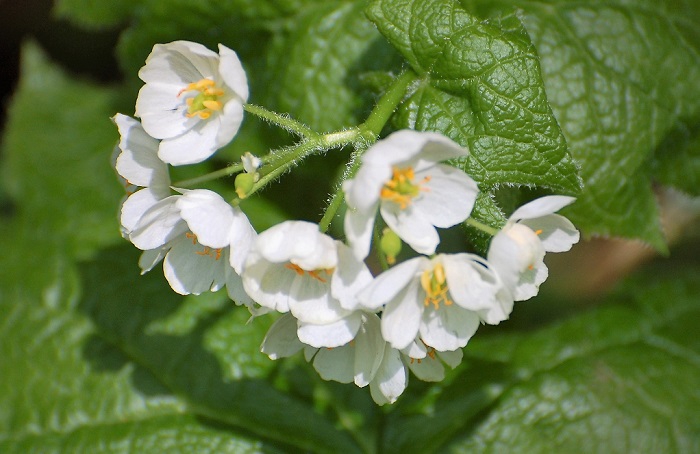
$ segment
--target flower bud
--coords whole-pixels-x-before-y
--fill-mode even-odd
[[[380,249],[383,254],[385,254],[388,264],[393,265],[396,261],[396,256],[400,253],[402,246],[402,242],[398,235],[394,231],[389,228],[385,228],[382,233],[382,237],[380,241]]]
[[[234,184],[237,195],[242,199],[246,198],[249,193],[252,189],[254,185],[255,181],[255,175],[250,173],[241,173],[236,176]]]

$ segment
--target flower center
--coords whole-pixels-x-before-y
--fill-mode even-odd
[[[420,281],[423,289],[426,293],[426,297],[423,302],[425,306],[432,304],[435,310],[439,309],[440,303],[443,303],[446,307],[453,303],[448,296],[448,288],[444,271],[442,264],[436,264],[432,270],[427,270],[422,273]]]
[[[414,182],[415,176],[413,167],[399,168],[395,166],[392,169],[392,179],[386,182],[380,193],[381,198],[398,204],[401,209],[405,209],[411,202],[413,198],[417,197],[421,191],[428,191],[429,189],[421,186],[430,180],[429,175],[417,183]]]
[[[215,260],[219,260],[221,258],[222,250],[221,248],[213,249],[207,246],[203,246],[203,250],[195,252],[197,255],[208,256],[214,257]],[[196,245],[197,243],[197,236],[190,232],[188,232],[184,235],[188,238],[191,239],[193,244]]]
[[[184,93],[193,91],[198,92],[195,96],[187,97],[186,102],[188,107],[186,116],[191,117],[198,116],[202,119],[208,119],[214,111],[220,111],[223,107],[223,103],[217,99],[224,95],[224,91],[216,86],[214,81],[210,79],[201,79],[200,81],[192,83],[178,93],[178,97]]]
[[[283,266],[288,269],[293,270],[297,275],[301,276],[308,275],[319,282],[326,283],[329,276],[333,273],[334,269],[305,270],[295,264],[291,263],[288,263]],[[325,276],[325,277],[321,275],[322,272]]]

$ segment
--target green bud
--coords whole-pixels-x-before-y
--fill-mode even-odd
[[[255,175],[248,173],[241,173],[236,176],[234,184],[236,192],[240,199],[244,199],[252,189],[254,185],[255,181]]]
[[[393,265],[396,261],[396,256],[400,253],[402,246],[402,242],[396,233],[389,228],[385,228],[382,233],[382,236],[380,242],[380,250],[385,254],[388,264]]]

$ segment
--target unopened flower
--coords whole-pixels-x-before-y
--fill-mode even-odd
[[[383,337],[396,349],[405,349],[418,337],[438,351],[452,351],[465,346],[482,321],[497,323],[507,318],[509,293],[503,291],[500,279],[483,259],[473,254],[462,253],[458,254],[441,254],[432,258],[418,257],[404,262],[382,273],[365,289],[357,296],[362,304],[369,309],[377,309],[384,306],[381,320]],[[483,314],[491,314],[488,319]]]
[[[230,142],[240,127],[243,117],[243,106],[249,95],[246,75],[235,52],[220,44],[218,54],[197,43],[186,41],[177,41],[166,44],[156,44],[138,74],[145,84],[139,92],[136,104],[136,115],[140,117],[146,132],[161,141],[158,154],[163,161],[173,165],[191,164],[203,161],[220,148]]]
[[[140,261],[143,272],[147,272],[161,260],[166,278],[173,289],[180,294],[197,294],[207,291],[215,291],[226,285],[229,294],[237,303],[251,305],[250,299],[243,291],[239,275],[242,271],[250,246],[256,235],[245,214],[227,203],[217,194],[211,191],[200,189],[196,190],[183,190],[181,195],[171,196],[157,203],[143,215],[130,235],[133,244],[145,251]]]
[[[448,228],[465,220],[471,212],[478,190],[476,183],[461,170],[440,162],[455,158],[466,156],[468,151],[446,137],[436,133],[403,130],[394,133],[370,147],[362,156],[362,164],[356,176],[343,184],[348,208],[345,219],[345,233],[357,257],[363,259],[368,255],[377,208],[388,226],[404,241],[416,251],[425,254],[433,254],[440,241],[435,227]]]
[[[564,196],[546,196],[523,205],[512,213],[505,226],[492,238],[488,253],[488,260],[512,293],[515,301],[525,300],[537,295],[540,286],[548,277],[548,270],[543,260],[546,252],[567,252],[580,238],[579,232],[569,220],[563,216],[553,213],[574,202],[576,198]]]
[[[243,278],[244,288],[253,300],[262,306],[284,313],[290,311],[299,321],[299,337],[305,343],[318,347],[331,347],[345,344],[354,337],[360,325],[360,315],[354,313],[358,305],[355,295],[359,289],[371,282],[371,274],[364,264],[355,258],[347,246],[320,232],[317,224],[301,221],[287,221],[272,227],[258,236],[246,262]]]

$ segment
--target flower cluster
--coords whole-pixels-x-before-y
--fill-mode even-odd
[[[309,221],[285,221],[257,234],[237,202],[248,196],[268,163],[246,152],[236,180],[238,199],[233,205],[211,190],[172,187],[167,167],[202,162],[233,139],[242,121],[248,91],[246,75],[235,53],[221,44],[217,54],[196,43],[179,41],[155,46],[139,75],[145,83],[136,101],[136,119],[118,113],[114,118],[121,137],[114,166],[128,190],[120,214],[122,235],[143,251],[138,264],[145,274],[162,261],[165,278],[177,294],[196,294],[225,288],[232,301],[247,306],[253,315],[275,312],[280,314],[262,343],[262,351],[274,359],[301,352],[323,378],[368,388],[377,404],[393,403],[407,387],[409,371],[423,381],[440,381],[445,375],[445,366],[455,368],[462,360],[462,351],[481,324],[497,324],[509,317],[515,302],[534,297],[547,276],[544,253],[567,251],[580,237],[572,223],[556,212],[575,200],[568,196],[546,196],[519,207],[492,239],[486,258],[470,253],[435,253],[440,241],[439,230],[461,224],[469,218],[479,191],[475,181],[449,161],[467,156],[469,151],[441,134],[408,130],[396,131],[363,151],[355,174],[341,185],[347,208],[344,220],[345,242],[333,238]],[[365,261],[372,251],[384,262],[381,272],[370,269]],[[403,242],[413,250],[396,263]]]

